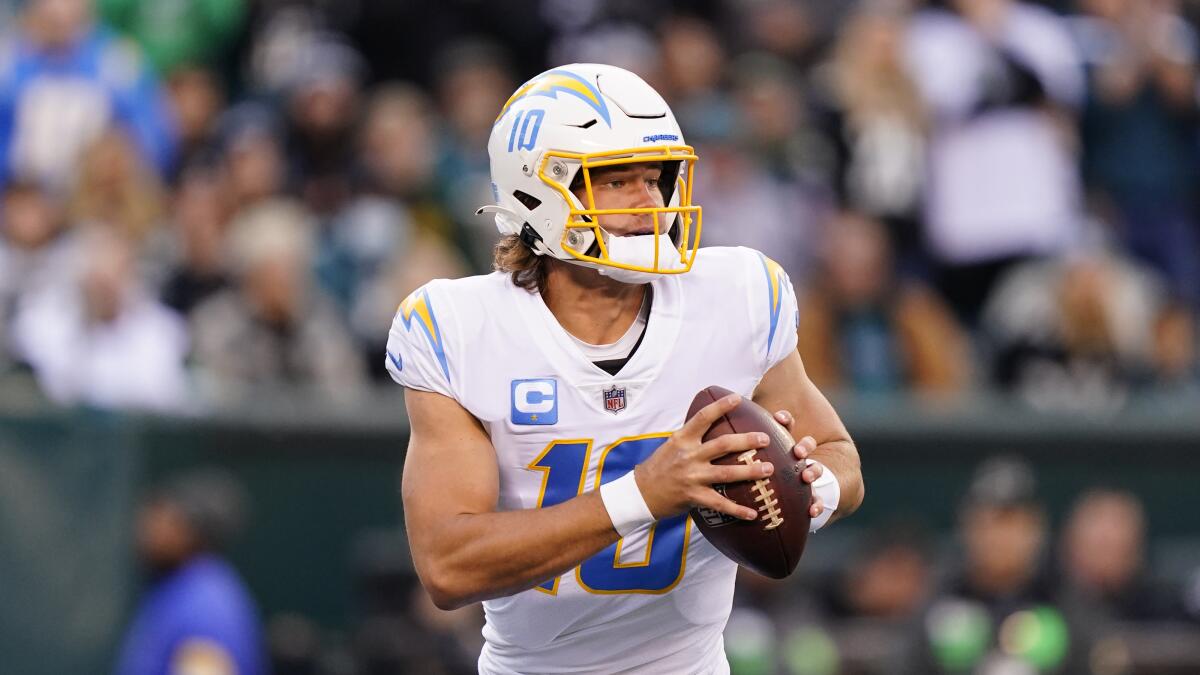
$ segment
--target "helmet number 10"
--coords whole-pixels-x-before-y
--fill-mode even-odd
[[[512,152],[516,149],[525,150],[532,150],[535,146],[537,137],[543,120],[545,111],[540,109],[518,112],[514,120],[507,147],[508,152]]]

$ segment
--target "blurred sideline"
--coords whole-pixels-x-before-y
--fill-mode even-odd
[[[406,606],[415,581],[403,548],[397,470],[407,441],[402,398],[392,390],[343,408],[321,404],[321,399],[271,390],[254,397],[271,405],[214,410],[200,419],[61,409],[37,403],[38,395],[9,384],[0,393],[8,413],[0,418],[0,542],[0,578],[15,580],[0,611],[0,650],[11,673],[105,673],[136,591],[138,572],[131,553],[131,524],[137,497],[148,484],[185,468],[216,465],[232,471],[248,488],[253,521],[230,555],[253,590],[276,641],[302,627],[322,651],[368,629],[380,603]],[[872,497],[852,524],[822,534],[820,545],[810,547],[797,576],[769,593],[804,597],[838,576],[840,567],[893,524],[916,520],[930,539],[930,575],[953,559],[952,533],[963,492],[977,463],[996,454],[1024,456],[1034,462],[1047,511],[1056,531],[1074,499],[1094,485],[1126,490],[1143,497],[1148,529],[1145,553],[1151,578],[1179,588],[1190,582],[1200,556],[1200,511],[1178,507],[1193,501],[1194,484],[1186,470],[1200,438],[1200,419],[1184,411],[1200,409],[1200,400],[1146,400],[1106,419],[1038,415],[983,395],[939,404],[908,397],[849,398],[838,401],[863,452]],[[884,672],[906,642],[907,623],[851,615],[805,619],[838,648],[842,672]],[[1200,661],[1193,627],[1146,623],[1120,627],[1119,657],[1157,666],[1144,672],[1194,672]],[[751,596],[730,625],[730,640],[757,605]],[[404,634],[391,633],[394,643],[408,643]]]

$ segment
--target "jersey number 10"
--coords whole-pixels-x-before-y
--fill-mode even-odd
[[[641,560],[621,562],[621,552],[624,539],[619,540],[585,561],[575,568],[576,579],[581,587],[588,592],[602,594],[629,593],[663,594],[675,587],[683,577],[691,523],[686,513],[661,520],[651,527],[645,553]],[[542,488],[537,507],[548,507],[568,500],[584,492],[592,445],[592,439],[559,440],[550,443],[528,467],[543,472]],[[670,437],[670,432],[623,438],[606,447],[599,460],[594,488],[621,477],[649,456]],[[559,581],[557,577],[535,588],[556,595]]]

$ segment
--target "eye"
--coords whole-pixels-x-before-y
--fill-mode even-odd
[[[606,182],[605,185],[612,189],[621,189],[626,185],[626,181],[621,179],[615,179]]]

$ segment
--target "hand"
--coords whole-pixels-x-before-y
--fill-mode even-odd
[[[799,459],[808,462],[811,454],[816,448],[816,440],[810,436],[803,436],[793,448],[793,453]],[[811,462],[800,474],[802,482],[812,485],[824,472],[823,464],[815,460]],[[794,437],[793,430],[795,419],[788,411],[779,411],[774,414],[775,420],[781,424]],[[813,490],[812,495],[812,502],[810,506],[810,518],[818,518],[824,511],[824,506],[819,496]]]
[[[701,440],[713,423],[741,403],[741,396],[729,395],[702,408],[649,457],[635,468],[636,482],[652,514],[658,519],[678,514],[696,506],[701,506],[745,520],[754,520],[759,516],[755,509],[739,505],[713,489],[712,484],[758,480],[773,473],[773,465],[769,462],[733,465],[714,465],[712,461],[727,454],[765,447],[769,444],[768,435],[758,432],[727,434],[706,442]]]

